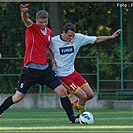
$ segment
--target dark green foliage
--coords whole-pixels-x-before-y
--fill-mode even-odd
[[[0,52],[2,53],[3,59],[0,59],[0,74],[0,93],[12,93],[16,90],[19,77],[19,75],[21,72],[23,64],[22,58],[23,58],[25,50],[25,28],[24,24],[21,19],[21,13],[19,7],[20,2],[0,2],[0,23],[1,21],[0,28]],[[120,9],[117,5],[118,2],[62,2],[61,4],[60,11],[62,11],[61,15],[62,13],[63,24],[70,22],[74,23],[78,32],[89,35],[110,35],[114,33],[120,26]],[[99,44],[89,45],[81,48],[78,54],[78,57],[87,56],[94,56],[98,57],[100,63],[106,62],[107,63],[111,63],[115,62],[120,63],[121,59],[120,58],[121,54],[120,47],[120,36],[112,40],[110,40]],[[129,14],[132,14],[132,10],[127,7],[123,7],[123,13],[121,14],[123,18],[123,41],[123,58],[124,62],[133,62],[133,54],[130,46],[127,40],[127,36],[131,36],[133,34],[128,33],[127,27],[132,28],[133,26],[128,27],[128,23],[133,24],[128,21],[130,19]],[[102,65],[101,63],[99,70],[100,75],[100,79],[110,79],[119,80],[121,77],[120,64],[111,65]],[[87,59],[82,59],[76,60],[76,68],[79,72],[92,73],[96,73],[96,60],[91,58]],[[38,10],[42,9],[49,10],[49,5],[52,3],[44,2],[30,2],[29,5],[30,6],[29,11],[30,18],[35,22],[35,15]],[[96,76],[89,76],[83,75],[86,79],[95,90],[97,81]],[[133,66],[132,64],[124,64],[124,75],[128,80],[130,71],[132,70]],[[115,88],[119,88],[120,84],[109,83],[105,85],[106,84],[101,85],[101,88],[108,88],[106,87]],[[3,77],[3,74],[18,74],[13,77],[9,76],[7,77]],[[18,57],[21,58],[17,60],[11,59],[12,60],[5,59],[8,57]],[[38,85],[34,90],[29,92],[38,93]],[[126,82],[125,86],[127,89],[130,85]],[[53,22],[61,20],[57,18],[57,20],[49,20]]]

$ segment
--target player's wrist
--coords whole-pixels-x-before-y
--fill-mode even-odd
[[[53,58],[52,60],[52,63],[55,64],[56,64],[56,62]]]
[[[24,13],[28,13],[28,10],[23,11],[23,10],[20,12]]]

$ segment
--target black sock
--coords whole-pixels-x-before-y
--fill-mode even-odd
[[[0,107],[0,115],[13,104],[14,104],[12,100],[12,96],[9,97],[4,101]]]
[[[76,117],[74,117],[74,113],[69,99],[68,97],[64,97],[66,98],[61,98],[60,97],[62,106],[66,112],[67,115],[70,121],[74,121],[72,120]]]

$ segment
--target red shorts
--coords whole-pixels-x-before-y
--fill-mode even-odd
[[[79,89],[80,89],[84,86],[87,86],[88,84],[86,80],[75,70],[73,73],[67,76],[65,76],[59,77],[62,83],[67,90],[68,92],[68,97],[70,97],[76,93],[77,93]]]

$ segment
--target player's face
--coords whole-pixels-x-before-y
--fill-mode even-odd
[[[39,27],[42,31],[43,30],[47,27],[48,23],[48,18],[42,19],[44,18],[38,18],[40,19],[36,19],[36,23]]]
[[[68,30],[66,34],[63,30],[63,39],[67,42],[69,42],[74,38],[75,32],[74,32],[70,30]]]

